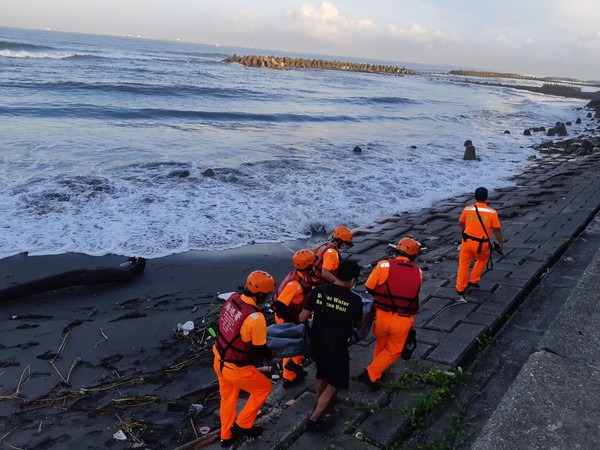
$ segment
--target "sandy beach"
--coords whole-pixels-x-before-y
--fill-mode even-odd
[[[0,429],[4,442],[19,448],[109,448],[119,443],[112,435],[120,429],[127,431],[129,441],[138,434],[150,448],[169,448],[196,437],[187,415],[192,403],[206,403],[209,407],[197,416],[197,426],[218,427],[218,419],[214,414],[215,398],[214,389],[195,394],[202,386],[213,383],[212,359],[202,351],[194,352],[201,333],[193,332],[188,338],[173,334],[176,324],[192,320],[200,327],[203,316],[213,318],[222,303],[216,294],[236,290],[252,269],[268,270],[278,281],[291,269],[291,254],[305,244],[299,241],[282,244],[257,244],[222,252],[198,252],[150,260],[143,274],[126,283],[75,287],[39,294],[2,304],[0,375]],[[53,256],[36,256],[17,255],[0,261],[1,288],[72,270],[119,266],[126,258],[118,256],[93,257],[79,254],[65,254]]]

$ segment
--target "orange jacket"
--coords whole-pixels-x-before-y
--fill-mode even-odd
[[[491,234],[492,229],[501,227],[497,211],[489,206],[484,202],[478,202],[473,205],[466,206],[463,210],[459,219],[463,232],[470,237],[478,239],[487,239]],[[476,211],[478,210],[481,221],[480,221]],[[485,232],[483,227],[483,226],[485,226]]]

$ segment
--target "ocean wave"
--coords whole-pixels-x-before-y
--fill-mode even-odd
[[[368,104],[370,103],[375,104],[417,104],[421,102],[402,97],[371,97],[366,99],[365,97],[364,102]]]
[[[259,96],[263,98],[264,94],[247,89],[185,85],[167,85],[136,83],[124,83],[118,84],[114,83],[70,81],[51,81],[35,80],[37,81],[5,82],[0,82],[0,87],[14,89],[25,89],[29,90],[36,89],[42,90],[46,94],[54,91],[58,92],[67,91],[71,93],[79,91],[86,92],[121,93],[152,96],[183,97],[195,96],[203,98],[210,97],[220,99],[234,99],[243,96],[246,100]]]
[[[372,116],[351,116],[343,114],[323,115],[280,113],[258,113],[225,111],[177,110],[173,109],[147,108],[135,109],[102,107],[98,105],[69,104],[59,106],[51,105],[36,107],[0,107],[0,116],[40,117],[45,118],[51,117],[55,119],[62,118],[93,119],[146,120],[176,119],[201,120],[208,122],[255,122],[278,123],[297,123],[316,122],[320,123],[333,122],[356,122],[370,120],[375,120]],[[382,120],[384,116],[376,116],[377,120]]]
[[[52,50],[52,48],[47,46],[30,44],[21,42],[7,41],[0,41],[0,51],[4,50],[21,51],[26,50],[30,51],[41,50]]]
[[[56,59],[58,60],[72,58],[77,58],[90,57],[93,55],[62,52],[34,52],[23,50],[4,50],[0,50],[0,57],[11,58],[18,58],[41,59]]]

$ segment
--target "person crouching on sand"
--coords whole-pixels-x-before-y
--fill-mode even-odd
[[[276,323],[299,323],[299,316],[312,290],[311,270],[315,257],[314,253],[308,249],[303,249],[296,252],[293,256],[292,261],[294,268],[284,279],[279,286],[273,300],[273,306],[275,313],[275,319]],[[283,388],[289,388],[302,382],[307,373],[301,366],[304,356],[301,355],[290,358],[283,358]]]
[[[338,226],[333,231],[331,240],[318,247],[315,251],[316,258],[313,265],[313,285],[322,285],[328,283],[335,283],[337,270],[341,260],[340,249],[349,248],[353,246],[353,234],[346,226]]]
[[[271,392],[272,386],[270,380],[255,367],[254,362],[258,356],[269,358],[273,354],[266,344],[267,329],[265,317],[259,311],[257,305],[267,301],[275,289],[275,281],[271,275],[263,271],[254,271],[247,277],[245,290],[241,293],[234,293],[226,301],[220,312],[216,341],[213,347],[214,359],[213,367],[218,377],[220,393],[221,447],[229,447],[240,437],[257,437],[264,431],[254,424],[259,411]],[[237,404],[240,390],[247,391],[250,395],[236,419]]]

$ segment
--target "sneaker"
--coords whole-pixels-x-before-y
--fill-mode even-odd
[[[476,283],[468,282],[468,285],[469,287],[480,288],[480,287],[479,283]]]
[[[231,428],[231,431],[234,437],[235,438],[244,437],[248,437],[252,438],[259,437],[263,431],[263,427],[253,426],[250,428],[243,428],[238,425],[234,422]]]
[[[306,431],[309,432],[318,433],[322,433],[327,431],[332,428],[333,424],[328,422],[320,421],[320,420],[315,422],[309,419],[306,426]]]
[[[375,382],[371,381],[370,377],[366,369],[364,369],[362,373],[357,376],[357,380],[363,383],[368,386],[371,390],[378,390],[382,387],[380,383],[376,381]]]
[[[234,444],[235,440],[235,438],[230,438],[228,439],[221,439],[220,442],[220,446],[225,448],[230,447]]]
[[[299,376],[306,377],[308,374],[308,372],[302,368],[303,367],[299,365],[292,360],[290,359],[286,364],[284,368],[295,373]]]

